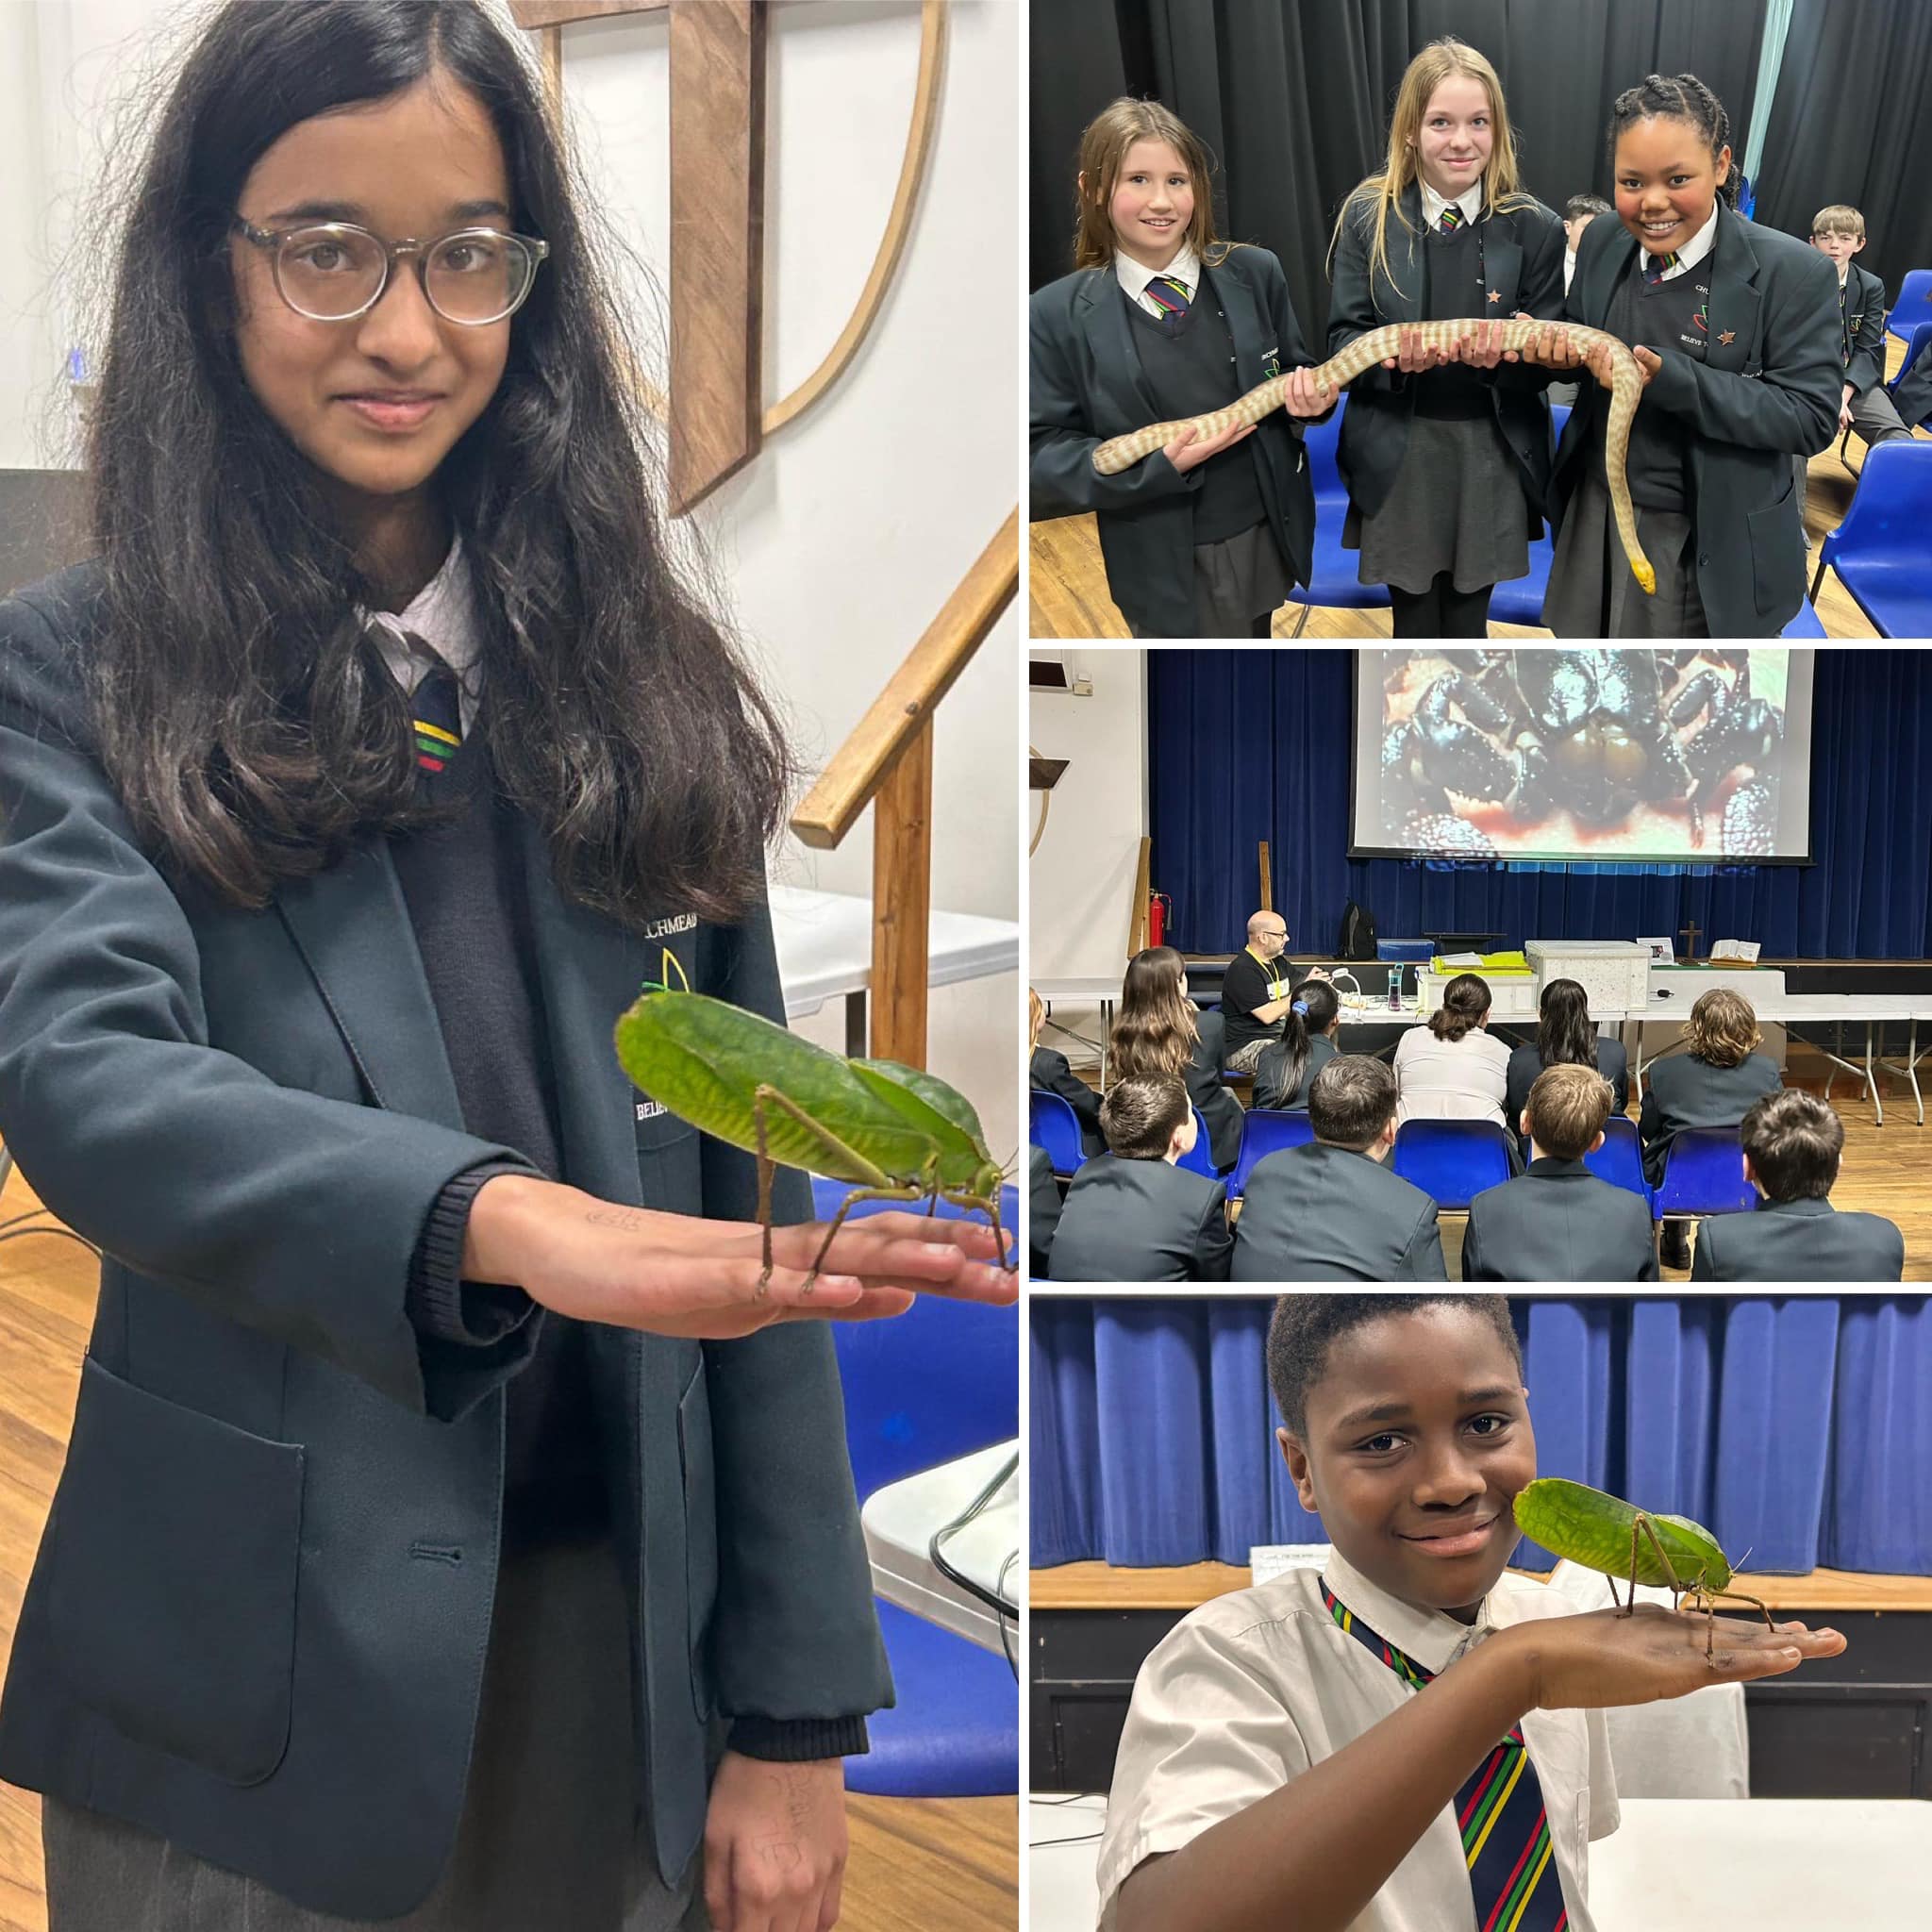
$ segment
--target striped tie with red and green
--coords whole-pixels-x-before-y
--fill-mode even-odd
[[[1497,1744],[1457,1791],[1455,1804],[1472,1886],[1478,1932],[1566,1932],[1568,1922],[1540,1782],[1526,1751],[1519,1724]],[[1420,1690],[1435,1677],[1374,1632],[1336,1597],[1324,1578],[1320,1581],[1323,1600],[1339,1627],[1358,1641],[1414,1690]]]
[[[1150,279],[1145,286],[1145,293],[1161,311],[1161,318],[1169,333],[1176,330],[1188,313],[1192,298],[1185,283],[1171,275],[1158,275]]]
[[[441,774],[461,741],[460,694],[455,671],[430,647],[412,637],[411,647],[430,664],[411,694],[411,712],[419,772],[434,776]]]
[[[1445,232],[1453,232],[1462,225],[1463,215],[1458,206],[1452,204],[1444,208],[1440,219],[1440,228]]]

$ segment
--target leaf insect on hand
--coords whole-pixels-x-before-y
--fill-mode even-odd
[[[1520,1530],[1557,1555],[1614,1578],[1628,1574],[1629,1601],[1617,1604],[1623,1615],[1634,1613],[1637,1585],[1669,1588],[1674,1599],[1687,1594],[1708,1616],[1707,1659],[1714,1664],[1714,1617],[1719,1598],[1754,1604],[1764,1616],[1768,1628],[1775,1629],[1768,1607],[1758,1599],[1730,1589],[1733,1568],[1710,1532],[1685,1517],[1645,1511],[1610,1494],[1565,1478],[1548,1477],[1532,1480],[1515,1498],[1514,1516]]]
[[[929,1214],[941,1200],[985,1213],[1006,1255],[998,1205],[1003,1171],[987,1150],[976,1111],[956,1090],[931,1074],[884,1059],[845,1059],[741,1008],[708,996],[650,984],[616,1024],[617,1057],[634,1084],[671,1112],[715,1138],[755,1155],[758,1162],[758,1216],[763,1229],[762,1291],[772,1273],[771,1192],[774,1166],[791,1166],[853,1184],[811,1265],[807,1284],[817,1276],[839,1227],[855,1204],[867,1200],[927,1201]]]

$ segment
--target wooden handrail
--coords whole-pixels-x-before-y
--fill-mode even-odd
[[[1140,839],[1130,910],[1127,954],[1129,961],[1147,946],[1148,940],[1148,923],[1151,893],[1151,837],[1144,835]]]
[[[835,756],[790,821],[791,830],[806,843],[822,850],[838,846],[870,801],[878,800],[874,826],[870,1045],[873,1056],[924,1067],[929,959],[931,807],[934,710],[1017,592],[1019,550],[1017,506]]]
[[[791,818],[791,829],[808,846],[831,850],[841,843],[898,758],[1017,593],[1019,560],[1018,514],[1016,507],[834,757]]]

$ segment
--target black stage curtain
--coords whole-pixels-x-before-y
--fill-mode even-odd
[[[1120,92],[1162,99],[1203,138],[1221,164],[1214,193],[1221,233],[1271,248],[1281,259],[1308,341],[1324,339],[1328,307],[1327,250],[1335,218],[1348,192],[1382,163],[1396,90],[1408,60],[1427,42],[1451,32],[1484,53],[1501,75],[1526,189],[1556,208],[1576,192],[1610,195],[1606,134],[1613,97],[1650,72],[1696,72],[1724,100],[1740,151],[1752,103],[1764,23],[1760,0],[1042,0],[1032,8],[1033,284],[1036,288],[1070,270],[1074,161],[1080,128]]]
[[[1868,241],[1857,261],[1884,280],[1889,302],[1895,300],[1905,272],[1932,264],[1932,8],[1923,0],[1796,0],[1757,183],[1757,219],[1804,238],[1820,207],[1849,202],[1865,215]]]
[[[1810,833],[1813,865],[1705,867],[1699,874],[1613,870],[1539,871],[1348,858],[1355,654],[1346,650],[1158,650],[1148,653],[1148,750],[1154,882],[1174,903],[1172,944],[1207,954],[1236,951],[1255,905],[1257,841],[1270,840],[1276,901],[1297,952],[1320,953],[1335,946],[1348,899],[1370,908],[1384,938],[1449,930],[1506,932],[1511,944],[1552,932],[1584,940],[1676,933],[1694,918],[1705,936],[1757,939],[1770,958],[1932,958],[1932,653],[1863,648],[1818,651],[1813,699]]]

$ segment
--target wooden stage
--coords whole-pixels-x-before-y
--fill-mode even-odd
[[[1109,595],[1091,514],[1031,524],[1029,539],[1029,624],[1034,639],[1127,639],[1131,634]],[[1807,562],[1807,588],[1815,566],[1816,546],[1840,524],[1850,506],[1865,446],[1855,435],[1849,449],[1849,466],[1839,459],[1839,440],[1810,460],[1806,524],[1814,549]],[[1391,610],[1316,608],[1310,610],[1299,642],[1391,638]],[[1816,609],[1828,639],[1872,640],[1879,635],[1831,571],[1827,571],[1817,595]],[[1291,602],[1275,611],[1273,633],[1278,641],[1291,639],[1304,608]],[[1491,638],[1540,640],[1553,636],[1546,628],[1496,623],[1489,627]],[[1887,380],[1902,366],[1906,345],[1887,335]],[[1914,431],[1919,440],[1932,440],[1923,428]]]
[[[0,1671],[4,1671],[29,1571],[65,1454],[96,1291],[96,1261],[78,1242],[51,1232],[13,1241],[0,1230]],[[849,1802],[851,1845],[841,1925],[848,1932],[1008,1932],[1018,1917],[1018,1806],[1017,1799],[898,1800],[854,1796]],[[0,1932],[47,1932],[37,1796],[0,1782]],[[0,1193],[0,1225],[40,1206],[17,1170]]]

